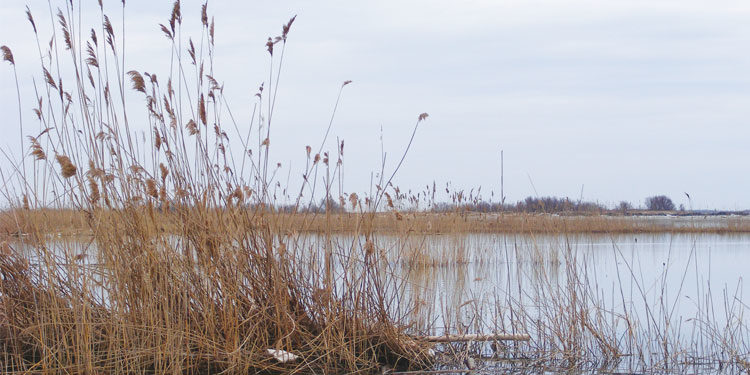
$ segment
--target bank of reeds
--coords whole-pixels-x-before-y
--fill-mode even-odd
[[[121,36],[102,7],[97,27],[83,30],[70,1],[50,15],[57,22],[51,44],[47,35],[37,37],[42,76],[34,98],[37,129],[29,131],[28,121],[21,124],[28,146],[22,161],[3,173],[6,198],[13,206],[0,217],[4,236],[0,248],[0,370],[4,373],[74,374],[109,373],[157,374],[336,373],[371,373],[389,369],[423,369],[484,353],[487,347],[477,343],[443,344],[436,355],[431,344],[419,339],[419,334],[507,332],[532,335],[529,343],[492,343],[493,355],[516,366],[534,370],[615,368],[632,359],[632,369],[672,368],[688,360],[708,360],[737,369],[747,366],[748,330],[743,317],[744,305],[728,294],[720,301],[730,306],[726,326],[717,326],[707,306],[714,300],[705,298],[695,324],[700,347],[685,346],[665,304],[641,317],[625,302],[647,292],[614,293],[624,299],[621,307],[605,303],[588,278],[591,274],[564,240],[554,254],[541,249],[522,255],[516,246],[504,246],[506,273],[518,272],[525,263],[537,281],[530,290],[519,283],[494,292],[492,310],[464,285],[438,308],[435,288],[422,288],[440,272],[466,272],[454,267],[481,261],[492,249],[477,257],[460,235],[447,240],[441,252],[426,245],[424,234],[523,233],[747,232],[747,223],[731,218],[716,228],[691,225],[664,227],[649,221],[620,217],[397,212],[402,195],[387,181],[381,181],[374,194],[361,200],[355,193],[338,199],[351,212],[309,211],[317,180],[328,197],[340,171],[340,145],[334,153],[324,153],[325,137],[319,148],[308,147],[302,189],[311,202],[297,198],[291,210],[274,211],[274,164],[269,162],[276,92],[285,46],[294,17],[265,45],[273,70],[258,92],[249,130],[234,123],[223,95],[220,72],[213,72],[214,24],[204,4],[199,14],[203,34],[194,41],[181,33],[183,11],[178,0],[161,28],[171,68],[160,75],[125,68]],[[131,88],[144,100],[149,129],[142,135],[133,123]],[[5,62],[15,65],[11,49],[3,48]],[[37,32],[34,16],[27,13],[33,32]],[[416,126],[427,117],[418,115]]]
[[[224,123],[226,108],[220,73],[213,70],[214,24],[205,3],[197,14],[202,24],[200,39],[193,40],[182,34],[183,10],[178,0],[161,29],[170,71],[160,75],[125,68],[124,40],[101,3],[99,25],[82,29],[78,6],[68,1],[49,14],[55,21],[53,37],[37,35],[42,76],[33,107],[39,130],[28,132],[28,122],[20,122],[26,146],[20,162],[4,172],[6,198],[14,207],[3,214],[2,230],[7,237],[0,255],[0,370],[4,373],[86,374],[97,373],[280,373],[376,372],[384,365],[397,368],[423,368],[433,361],[429,344],[408,337],[400,317],[393,314],[387,292],[398,281],[382,273],[383,267],[370,240],[355,241],[341,253],[324,244],[310,253],[290,244],[295,238],[280,230],[264,207],[272,206],[273,167],[269,160],[273,111],[285,46],[294,17],[265,45],[273,71],[258,91],[250,129]],[[322,170],[336,174],[338,169],[322,149],[310,156],[307,175]],[[135,126],[131,89],[144,101],[149,127]],[[15,67],[11,49],[3,46],[4,60]],[[358,220],[362,236],[369,238],[364,214]],[[35,15],[26,10],[33,32],[37,33]],[[303,191],[311,189],[306,179]]]
[[[750,233],[750,218],[742,216],[693,216],[671,217],[662,216],[564,215],[515,213],[499,214],[464,212],[436,213],[428,212],[393,211],[364,213],[360,212],[312,213],[308,212],[292,213],[267,210],[263,214],[264,221],[276,231],[303,233],[324,233],[328,231],[341,234],[354,234],[366,230],[382,234],[443,234],[484,233],[553,234],[557,233],[586,234],[669,233],[698,233],[711,234],[734,233]],[[29,221],[35,222],[34,228],[42,228],[51,235],[89,235],[90,231],[85,212],[67,209],[57,210],[44,209],[24,211],[18,209],[0,212],[0,235],[18,235],[28,232]],[[157,209],[154,213],[164,231],[175,232],[179,225],[179,216]],[[256,208],[244,207],[250,212],[256,212]]]

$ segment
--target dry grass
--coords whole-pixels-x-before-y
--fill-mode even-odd
[[[748,232],[746,221],[728,219],[715,228],[692,225],[666,228],[651,222],[621,217],[588,216],[444,214],[397,212],[400,191],[389,184],[407,154],[371,196],[361,199],[355,194],[339,194],[357,213],[276,213],[274,168],[269,161],[277,81],[293,18],[266,45],[273,71],[258,92],[249,130],[227,119],[227,107],[218,73],[213,71],[214,21],[201,7],[202,36],[196,41],[181,35],[183,12],[178,0],[162,27],[171,71],[158,75],[125,69],[121,40],[105,11],[92,31],[79,30],[78,12],[69,1],[56,14],[56,36],[37,36],[42,76],[34,110],[39,129],[31,134],[28,151],[10,171],[2,171],[8,187],[3,191],[12,207],[0,214],[0,235],[6,236],[0,244],[0,365],[2,373],[70,374],[118,373],[139,374],[375,373],[391,366],[401,369],[426,369],[435,362],[430,345],[412,336],[430,328],[439,315],[447,332],[462,333],[470,302],[454,300],[455,314],[437,312],[425,306],[431,295],[402,299],[414,279],[429,279],[436,269],[473,261],[460,240],[439,254],[427,253],[418,234],[513,233]],[[530,310],[521,299],[498,299],[497,330],[534,335],[530,347],[506,346],[497,351],[506,355],[533,359],[537,364],[562,363],[569,368],[593,367],[592,363],[616,361],[623,355],[620,342],[647,348],[670,361],[669,328],[647,321],[647,327],[623,339],[608,322],[631,323],[626,311],[623,319],[596,302],[582,280],[586,274],[567,261],[568,285],[556,285],[540,271],[545,288],[537,290]],[[309,197],[332,194],[343,162],[343,143],[337,142],[335,154],[323,151],[331,122],[319,149],[308,146],[302,190]],[[741,329],[717,334],[713,342],[737,363],[745,359]],[[149,125],[144,132],[129,121],[127,85],[144,103]],[[268,355],[268,349],[285,350],[299,356],[299,360],[281,364]],[[560,264],[559,258],[532,253],[535,264]],[[468,343],[461,351],[450,345],[444,352],[465,359]],[[427,114],[418,115],[406,152]],[[475,307],[468,320],[479,320],[488,313]],[[3,46],[3,59],[16,66],[11,50]],[[659,330],[668,338],[657,342],[646,335]],[[386,248],[389,235],[396,238],[394,248]],[[295,206],[303,210],[300,193]],[[27,13],[36,35],[33,16]]]
[[[309,252],[291,244],[296,238],[280,231],[273,215],[261,208],[274,205],[268,155],[277,77],[271,76],[257,96],[257,112],[249,129],[225,128],[220,113],[228,109],[213,68],[214,21],[208,17],[206,4],[200,9],[203,32],[199,41],[187,40],[189,58],[181,53],[182,8],[178,0],[162,30],[167,37],[167,56],[175,68],[157,80],[157,75],[124,69],[121,37],[102,9],[101,28],[78,30],[77,10],[68,2],[57,13],[53,43],[46,44],[48,36],[38,36],[44,84],[37,93],[35,112],[40,129],[30,139],[29,151],[13,169],[4,194],[13,207],[0,215],[1,234],[22,238],[4,240],[0,260],[0,371],[8,373],[79,374],[104,373],[162,374],[376,372],[385,364],[405,369],[427,367],[433,360],[428,344],[411,339],[400,317],[393,315],[386,291],[400,281],[382,273],[384,265],[368,241],[354,242],[343,250],[324,245]],[[150,128],[140,138],[128,119],[126,86],[128,81],[145,102]],[[267,45],[273,70],[279,72],[293,17]],[[268,355],[269,349],[289,351],[300,358],[283,364]],[[328,155],[310,165],[310,172],[329,171]],[[4,60],[14,64],[11,50],[3,45]],[[258,145],[250,144],[250,133],[258,133]],[[67,67],[76,74],[59,73]],[[249,157],[256,146],[257,159]],[[31,11],[27,19],[35,26]],[[229,139],[235,129],[236,141]]]
[[[674,233],[750,233],[750,219],[743,217],[651,217],[588,215],[584,216],[564,216],[540,214],[424,213],[405,212],[357,213],[334,213],[328,214],[268,212],[260,213],[247,208],[250,215],[260,219],[278,233],[325,233],[354,234],[368,232],[386,234],[416,234],[420,235],[480,233],[512,233],[525,234],[564,233],[577,234]],[[40,210],[12,210],[0,212],[0,234],[9,235],[29,233],[29,222],[34,222],[33,227],[43,233],[54,235],[90,235],[92,228],[87,218],[89,213],[70,209],[44,209]],[[180,216],[155,209],[154,214],[161,230],[171,233],[179,233]],[[153,180],[147,180],[148,195],[154,197],[159,196]],[[115,215],[111,210],[100,210],[100,215]],[[238,188],[231,197],[241,197],[242,191]]]

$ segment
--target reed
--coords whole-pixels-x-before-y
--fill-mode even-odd
[[[498,214],[463,212],[440,213],[404,211],[366,213],[352,212],[316,213],[304,212],[292,213],[279,210],[266,210],[263,214],[263,220],[277,232],[324,233],[328,231],[339,234],[354,234],[363,231],[365,226],[374,233],[424,235],[441,234],[446,235],[471,233],[526,234],[550,234],[561,233],[580,234],[679,233],[711,234],[750,233],[750,219],[742,216],[713,217],[707,218],[703,216],[671,218],[642,216],[592,215],[559,215],[520,213]],[[69,209],[42,209],[34,210],[13,209],[0,212],[0,234],[15,235],[26,233],[25,225],[20,222],[35,221],[34,228],[46,228],[44,232],[55,235],[90,235],[90,228],[86,219],[86,212]],[[179,217],[163,210],[156,210],[154,214],[164,231],[176,234]],[[160,195],[153,180],[146,180],[146,190],[150,196]],[[243,190],[237,189],[231,193],[232,200],[243,199]],[[96,188],[89,188],[94,193],[98,192],[98,184]],[[102,215],[108,210],[102,209]]]
[[[286,207],[274,197],[274,164],[269,161],[275,104],[285,48],[295,17],[265,44],[272,71],[258,90],[250,127],[240,132],[224,97],[220,73],[213,70],[215,24],[205,3],[200,9],[201,36],[194,40],[182,34],[183,9],[177,0],[162,28],[170,71],[158,74],[126,69],[122,39],[100,1],[99,25],[84,31],[71,2],[49,15],[56,21],[53,37],[37,35],[42,86],[38,88],[34,111],[39,129],[28,138],[28,152],[3,175],[5,198],[12,206],[0,214],[0,365],[3,373],[72,374],[113,373],[155,374],[360,373],[415,369],[454,369],[487,352],[489,346],[474,342],[433,344],[421,336],[499,332],[531,338],[529,342],[493,342],[492,355],[510,366],[529,370],[621,368],[647,371],[673,368],[690,361],[706,360],[734,370],[747,369],[749,333],[743,317],[745,305],[729,292],[719,301],[728,306],[724,327],[711,314],[712,295],[701,299],[693,335],[702,344],[686,345],[679,327],[674,326],[665,287],[645,317],[638,317],[620,288],[621,305],[600,299],[601,287],[591,281],[595,272],[565,236],[581,233],[746,233],[750,228],[744,219],[729,218],[712,227],[694,225],[666,226],[658,222],[621,217],[431,212],[436,187],[412,195],[390,184],[427,114],[418,115],[410,140],[395,170],[387,172],[370,196],[333,193],[343,165],[343,142],[337,142],[335,154],[323,149],[339,103],[337,99],[320,148],[306,147],[307,158],[301,192],[326,196],[322,209],[296,195]],[[455,294],[442,296],[430,286],[446,271],[466,279],[464,264],[503,264],[505,275],[527,273],[535,286],[525,290],[522,279],[490,294],[491,302],[462,283]],[[475,233],[562,234],[554,249],[505,244],[500,255],[492,246],[472,243]],[[138,133],[130,103],[135,95],[146,103],[147,131]],[[454,192],[454,203],[477,202],[479,193]],[[630,290],[627,299],[650,297],[647,290]],[[17,57],[3,45],[3,59],[14,66]],[[622,277],[638,281],[631,268]],[[34,16],[26,12],[36,35]]]
[[[215,26],[205,3],[201,8],[202,37],[182,43],[183,8],[177,0],[167,21],[161,26],[172,67],[165,75],[126,69],[122,39],[100,1],[100,25],[84,31],[71,1],[50,15],[57,21],[51,44],[38,43],[43,85],[37,92],[35,113],[41,130],[29,139],[29,152],[15,168],[4,194],[13,207],[2,213],[2,231],[6,238],[0,258],[0,340],[2,373],[282,373],[376,372],[384,365],[404,369],[423,368],[433,361],[428,344],[407,337],[404,323],[392,313],[385,291],[398,281],[381,273],[384,266],[368,241],[355,241],[337,253],[324,243],[309,253],[294,244],[300,237],[281,230],[266,207],[274,206],[269,151],[278,77],[272,74],[259,91],[252,126],[231,142],[221,114],[228,109],[213,64]],[[273,71],[279,72],[294,17],[266,45]],[[149,139],[139,136],[130,113],[131,89],[145,101]],[[311,165],[310,172],[331,168],[326,152]],[[278,360],[280,350],[294,354],[294,360]],[[4,59],[14,64],[11,49],[3,45]],[[260,137],[256,147],[248,142],[253,131]],[[36,35],[34,15],[26,12]],[[362,229],[367,216],[358,216]],[[248,157],[253,147],[258,159]],[[329,239],[334,230],[323,230]],[[235,153],[232,145],[243,146]]]

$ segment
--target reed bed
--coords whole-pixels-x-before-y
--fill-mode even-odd
[[[379,273],[381,267],[370,240],[350,244],[344,257],[325,246],[310,254],[288,245],[294,238],[278,231],[264,207],[273,207],[273,168],[268,159],[278,76],[273,74],[258,90],[251,125],[240,133],[237,123],[223,124],[229,110],[213,66],[215,25],[205,3],[197,14],[203,27],[197,40],[182,35],[183,10],[178,0],[161,28],[171,68],[165,75],[125,69],[123,39],[101,1],[99,24],[86,30],[72,1],[49,13],[55,23],[52,37],[38,35],[34,15],[27,9],[27,17],[37,38],[42,75],[34,109],[38,129],[31,132],[21,118],[21,131],[29,148],[11,170],[3,171],[6,197],[13,207],[3,214],[3,234],[21,237],[21,242],[6,237],[0,256],[0,344],[2,373],[86,374],[97,373],[284,373],[375,372],[385,365],[401,369],[424,368],[433,361],[429,345],[407,336],[399,316],[392,316],[385,291],[396,281]],[[265,46],[274,72],[280,72],[293,16]],[[338,170],[323,150],[309,157],[308,173]],[[134,125],[131,88],[145,103],[147,133]],[[15,59],[10,48],[2,46],[4,60],[15,68]],[[250,134],[258,135],[258,144],[251,144]],[[427,117],[420,114],[417,125]]]
[[[2,170],[5,198],[12,206],[0,215],[0,370],[4,373],[61,374],[125,373],[134,374],[358,373],[454,368],[487,350],[481,343],[432,344],[421,338],[426,334],[503,332],[532,335],[529,343],[492,343],[495,356],[524,369],[619,367],[624,358],[635,358],[631,368],[645,370],[671,367],[694,358],[705,358],[737,369],[746,368],[749,332],[743,319],[744,305],[726,295],[723,301],[731,305],[727,326],[718,326],[708,313],[696,317],[704,344],[685,347],[665,308],[640,320],[627,304],[618,310],[600,300],[597,287],[588,281],[589,272],[564,240],[553,253],[541,248],[523,254],[518,247],[504,247],[506,270],[530,263],[538,286],[530,292],[518,284],[490,294],[494,304],[479,303],[488,296],[456,294],[436,305],[435,288],[422,288],[444,271],[465,272],[458,266],[485,262],[496,251],[489,245],[478,252],[462,233],[538,233],[748,232],[747,222],[730,218],[716,227],[694,225],[666,228],[650,222],[617,217],[415,212],[400,208],[408,198],[390,184],[427,114],[417,115],[412,137],[396,168],[366,197],[340,193],[338,212],[330,201],[343,164],[343,143],[326,152],[327,129],[319,148],[308,146],[303,185],[291,204],[276,201],[274,164],[269,160],[277,85],[294,16],[265,44],[272,70],[257,92],[250,125],[235,124],[223,92],[220,73],[213,70],[215,24],[205,3],[196,14],[203,28],[197,40],[182,34],[183,10],[178,0],[161,28],[170,70],[158,74],[126,69],[122,39],[101,1],[100,18],[91,30],[84,26],[72,1],[49,13],[55,23],[53,36],[39,35],[30,9],[26,14],[38,42],[41,79],[37,81],[32,132],[22,116],[19,121],[26,149],[10,170]],[[134,100],[144,100],[147,132],[135,124]],[[446,238],[440,251],[428,245],[426,234]],[[323,212],[309,209],[320,194],[327,198]],[[15,69],[12,49],[2,46],[3,59]],[[564,283],[552,276],[549,266],[565,273]]]
[[[439,213],[402,211],[382,212],[289,213],[269,210],[263,213],[263,220],[277,232],[291,232],[324,233],[328,231],[340,234],[352,234],[366,230],[382,234],[444,234],[485,233],[552,234],[559,233],[582,234],[674,233],[717,234],[750,233],[750,218],[742,216],[686,216],[678,217],[656,216],[572,215],[517,213],[484,213],[462,212]],[[54,235],[89,235],[90,231],[85,212],[68,209],[14,210],[0,211],[0,235],[17,236],[28,232],[29,220],[36,223],[32,225]],[[178,231],[179,217],[157,209],[154,214],[163,230],[173,233]]]

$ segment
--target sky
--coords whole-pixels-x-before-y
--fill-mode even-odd
[[[386,174],[394,168],[408,142],[419,113],[431,115],[420,126],[404,163],[393,184],[418,191],[433,183],[456,190],[481,187],[484,198],[499,201],[501,149],[504,155],[504,192],[509,203],[531,196],[554,196],[593,201],[612,206],[624,200],[639,207],[649,195],[665,194],[679,204],[696,209],[750,209],[750,21],[750,1],[624,0],[370,1],[323,0],[319,1],[209,1],[208,10],[216,19],[216,79],[225,85],[225,95],[239,123],[247,123],[257,87],[268,78],[269,60],[264,45],[268,37],[278,35],[289,18],[297,14],[287,43],[273,122],[271,160],[282,163],[280,183],[293,186],[301,180],[306,145],[318,146],[322,142],[342,81],[353,80],[343,91],[326,148],[334,151],[336,137],[345,140],[345,192],[368,192],[372,174],[380,170],[382,148],[386,155]],[[34,129],[32,77],[39,79],[38,53],[31,28],[23,14],[28,3],[42,33],[49,32],[49,13],[47,1],[3,0],[0,4],[0,43],[13,49],[18,69],[25,126]],[[167,21],[172,7],[170,1],[130,1],[125,7],[126,69],[158,73],[168,66],[169,45],[157,25]],[[0,111],[3,119],[0,147],[13,156],[19,154],[18,108],[12,70],[6,62],[0,66]],[[183,1],[184,34],[200,35],[200,1]],[[117,29],[122,29],[120,1],[104,1]],[[95,1],[84,1],[83,18],[94,21],[98,12]],[[3,157],[0,167],[7,171],[11,164]],[[63,1],[51,1],[53,8],[64,5]]]

